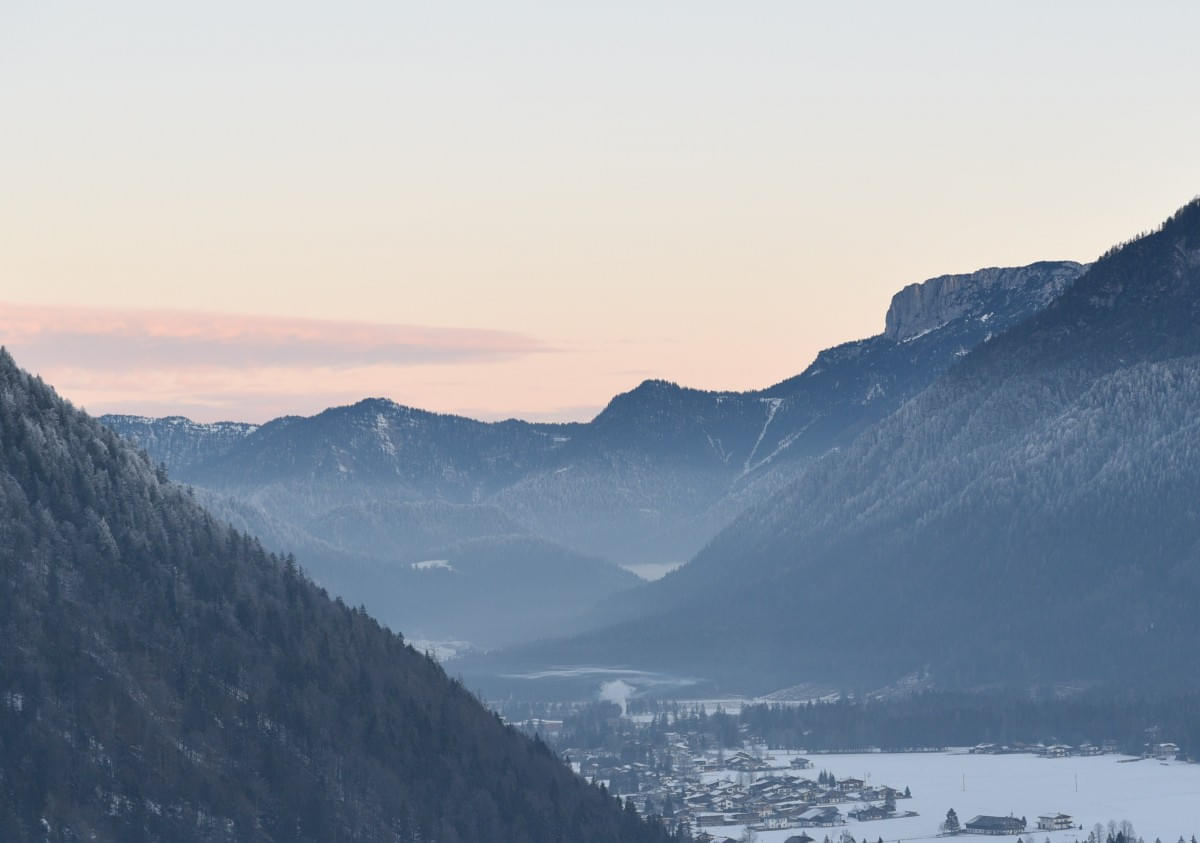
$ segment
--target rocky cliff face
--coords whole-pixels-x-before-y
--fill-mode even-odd
[[[967,316],[984,317],[992,310],[1015,298],[1021,299],[1032,313],[1041,309],[1060,294],[1087,267],[1074,261],[1036,263],[1025,267],[1007,268],[986,268],[967,274],[946,275],[909,285],[894,295],[886,317],[884,336],[899,343],[939,328],[951,321]]]

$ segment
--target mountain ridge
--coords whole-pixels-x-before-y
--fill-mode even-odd
[[[625,664],[642,669],[672,669],[749,685],[828,681],[884,685],[906,675],[931,675],[947,686],[1052,680],[1177,682],[1197,665],[1180,649],[1200,587],[1200,525],[1194,506],[1200,467],[1196,420],[1200,414],[1200,201],[1174,214],[1159,230],[1106,253],[1044,310],[973,350],[919,395],[843,449],[814,461],[781,493],[748,509],[687,565],[642,590],[639,597],[657,611],[565,642],[527,647],[523,663]],[[728,606],[744,606],[764,618],[804,616],[804,642],[795,648],[770,637],[771,623],[740,627]],[[839,623],[842,605],[856,609],[850,623]]]
[[[1074,262],[1040,261],[1024,267],[1013,269],[994,267],[983,268],[967,274],[948,274],[906,286],[894,295],[885,317],[884,336],[898,342],[910,340],[928,331],[935,330],[956,319],[970,315],[978,315],[980,294],[989,299],[1018,293],[1033,296],[1037,308],[1045,307],[1066,288],[1067,278],[1059,278],[1049,287],[1030,277],[1040,271],[1058,264]],[[1087,265],[1077,264],[1081,273],[1087,269]]]
[[[169,452],[154,451],[180,481],[196,485],[213,507],[282,550],[293,550],[308,558],[315,577],[336,591],[351,589],[391,623],[457,639],[465,637],[431,612],[409,617],[383,606],[384,594],[398,595],[396,584],[371,588],[366,569],[347,579],[350,566],[381,571],[392,561],[437,550],[414,548],[399,523],[389,538],[365,501],[402,505],[434,500],[461,508],[443,510],[446,533],[460,517],[467,532],[478,522],[470,507],[496,508],[523,533],[557,543],[564,551],[635,566],[680,563],[691,557],[747,507],[776,493],[805,463],[846,444],[915,395],[968,350],[1035,311],[1085,268],[1076,262],[1050,262],[930,279],[931,292],[922,299],[937,319],[953,310],[955,319],[897,342],[883,334],[824,350],[800,375],[753,392],[704,391],[652,379],[612,398],[591,422],[559,425],[515,421],[487,423],[404,407],[384,399],[368,399],[309,417],[267,422],[204,463],[180,466]],[[354,551],[374,561],[349,560],[338,549],[343,539],[325,531],[335,509],[346,526],[361,518],[361,534],[375,536],[375,546]],[[596,586],[595,604],[625,602],[625,590]],[[120,416],[104,420],[142,444]],[[591,617],[591,602],[576,604],[580,617]],[[889,306],[889,314],[906,295],[902,290]],[[909,306],[906,325],[919,317]],[[956,279],[951,297],[945,277]],[[343,537],[359,528],[338,528]],[[490,628],[502,631],[502,617]]]

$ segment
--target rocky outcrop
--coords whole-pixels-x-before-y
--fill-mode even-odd
[[[886,317],[884,336],[899,343],[939,328],[952,321],[965,316],[985,317],[996,305],[1018,295],[1032,313],[1040,310],[1058,295],[1086,269],[1085,265],[1071,261],[1035,263],[1025,267],[1007,268],[986,268],[967,274],[946,275],[909,285],[894,295]]]

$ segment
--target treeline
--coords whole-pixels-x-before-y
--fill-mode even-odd
[[[458,683],[362,611],[330,599],[291,562],[266,553],[257,541],[218,522],[115,435],[65,403],[0,351],[0,841],[14,841],[434,841],[668,841],[668,835],[571,773],[545,745],[504,726]]]
[[[560,749],[570,748],[606,751],[624,763],[653,761],[650,750],[664,747],[673,735],[684,734],[695,738],[701,750],[741,747],[745,729],[738,716],[719,709],[710,715],[702,705],[675,702],[631,701],[629,713],[654,713],[649,722],[636,723],[621,717],[621,708],[612,702],[601,701],[565,709],[555,705],[525,704],[522,708],[533,713],[528,716],[543,717],[556,710],[563,714],[563,726],[554,745]]]
[[[847,695],[836,701],[747,705],[736,714],[718,710],[709,714],[702,705],[642,699],[630,701],[629,712],[651,717],[640,726],[620,717],[619,706],[600,701],[575,709],[556,708],[564,723],[556,747],[605,750],[624,761],[647,761],[650,748],[665,746],[672,734],[695,736],[701,749],[737,748],[748,739],[763,740],[771,749],[800,748],[813,752],[877,749],[891,751],[967,746],[983,743],[1010,744],[1114,742],[1120,751],[1137,755],[1150,744],[1169,741],[1179,744],[1185,757],[1200,758],[1200,692],[1152,694],[1096,690],[1062,700],[1048,691],[1039,695],[1008,693],[927,692],[890,700],[874,700]],[[549,712],[527,705],[527,716],[546,716]]]
[[[771,747],[803,747],[812,751],[874,748],[893,750],[923,747],[970,746],[980,743],[1095,743],[1112,739],[1122,751],[1138,755],[1149,742],[1172,741],[1193,757],[1200,757],[1200,692],[1167,693],[1095,691],[1061,700],[1049,692],[1033,697],[1028,694],[1004,693],[925,692],[904,698],[882,701],[844,698],[836,702],[797,705],[769,704],[746,706],[738,718],[747,733],[763,738]]]

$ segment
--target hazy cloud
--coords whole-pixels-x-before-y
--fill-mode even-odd
[[[68,308],[0,304],[0,340],[24,357],[44,367],[80,367],[131,370],[168,367],[357,367],[373,365],[397,366],[489,361],[550,350],[538,340],[514,332],[487,330],[227,314],[121,309]]]
[[[476,400],[495,400],[505,381],[496,365],[560,356],[544,342],[515,332],[212,313],[15,305],[0,305],[0,343],[9,348],[21,366],[41,375],[68,398],[93,413],[128,412],[154,415],[183,414],[198,420],[228,419],[258,421],[289,413],[309,413],[371,395],[382,395],[420,406],[434,404],[443,411],[455,411],[447,393],[472,396]],[[491,414],[506,415],[499,406]]]

